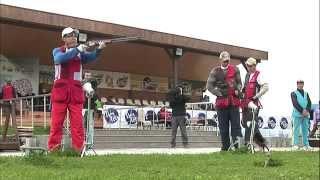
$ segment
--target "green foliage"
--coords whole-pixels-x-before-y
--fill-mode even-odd
[[[7,135],[11,135],[15,134],[15,130],[11,127],[8,127],[7,131]],[[4,126],[0,126],[0,132],[1,136],[4,130]]]
[[[50,127],[48,126],[45,128],[41,126],[35,126],[33,129],[33,135],[48,135],[50,131]],[[8,135],[12,135],[15,134],[15,130],[11,127],[8,127],[7,133]],[[4,129],[4,126],[0,126],[0,131],[1,135]]]
[[[46,128],[42,127],[35,126],[33,129],[33,135],[48,135],[50,131],[50,127],[48,125]]]

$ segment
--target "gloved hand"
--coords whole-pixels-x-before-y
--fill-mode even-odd
[[[246,125],[248,126],[246,127],[250,127],[252,123],[252,121],[247,121]]]
[[[258,109],[257,105],[255,105],[251,100],[248,104],[248,108],[252,109],[253,110],[257,110]]]
[[[90,82],[86,82],[83,86],[83,89],[86,93],[87,97],[92,97],[94,93],[94,88],[93,90],[92,86]]]
[[[81,44],[77,46],[78,51],[81,52],[85,52],[87,50],[88,46],[84,44]]]
[[[99,41],[98,44],[98,49],[102,49],[106,47],[106,43],[103,41]]]

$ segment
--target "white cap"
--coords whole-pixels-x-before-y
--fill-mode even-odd
[[[251,57],[247,59],[246,64],[252,66],[252,65],[256,65],[256,59]]]
[[[223,61],[230,60],[230,54],[226,51],[222,51],[220,54],[219,58]]]
[[[76,29],[70,28],[72,27],[66,27],[68,28],[64,28],[61,35],[62,35],[62,38],[67,34],[74,32],[77,34],[80,32]]]

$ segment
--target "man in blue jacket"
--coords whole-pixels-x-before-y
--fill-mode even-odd
[[[299,148],[299,140],[300,128],[302,133],[303,147],[304,150],[309,150],[310,148],[308,139],[309,127],[309,122],[311,106],[311,101],[309,96],[307,92],[303,89],[304,85],[304,81],[302,80],[298,80],[297,83],[297,90],[292,92],[291,94],[291,98],[293,106],[292,118],[293,122],[293,150],[298,150]]]

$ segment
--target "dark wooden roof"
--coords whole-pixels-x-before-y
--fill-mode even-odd
[[[217,55],[224,50],[229,51],[233,58],[240,59],[245,59],[249,57],[253,57],[259,60],[268,60],[268,52],[264,51],[241,47],[203,40],[166,33],[131,27],[110,23],[86,19],[68,16],[45,12],[0,4],[0,22],[10,23],[28,26],[35,26],[55,31],[61,31],[62,28],[69,26],[80,29],[81,31],[99,34],[103,36],[112,36],[116,37],[125,36],[137,36],[142,37],[140,43],[162,47],[182,47],[185,51],[189,51],[211,55]]]

